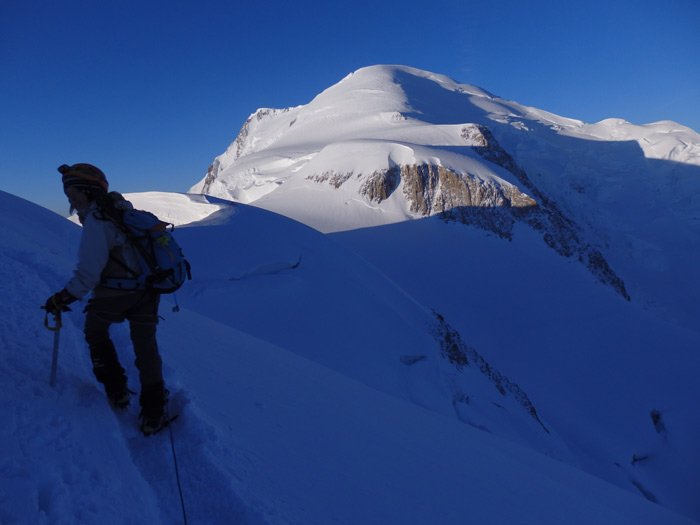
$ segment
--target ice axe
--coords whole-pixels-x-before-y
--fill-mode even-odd
[[[62,325],[62,312],[71,310],[65,306],[63,308],[53,312],[54,320],[53,324],[50,323],[49,318],[49,312],[47,311],[45,315],[44,324],[46,328],[54,333],[53,351],[49,383],[51,387],[55,387],[56,382],[58,354],[60,338],[60,332]]]

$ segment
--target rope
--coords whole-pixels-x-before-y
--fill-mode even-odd
[[[184,525],[188,524],[187,516],[181,483],[174,442],[173,432],[171,423],[168,426],[172,453],[175,471],[177,484],[181,506],[183,518]]]

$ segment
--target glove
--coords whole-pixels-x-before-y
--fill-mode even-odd
[[[78,299],[71,294],[67,290],[63,289],[48,298],[45,304],[42,308],[46,310],[47,312],[55,315],[61,312],[70,311],[69,305]]]

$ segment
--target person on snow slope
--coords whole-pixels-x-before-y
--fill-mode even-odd
[[[83,228],[78,254],[78,261],[72,277],[63,289],[50,297],[43,308],[53,314],[66,310],[68,305],[93,291],[85,310],[84,333],[89,349],[95,377],[103,386],[108,400],[114,408],[123,410],[129,405],[131,392],[128,387],[125,370],[121,365],[109,332],[110,325],[128,320],[141,387],[140,400],[140,429],[146,435],[151,435],[167,424],[166,407],[168,393],[164,384],[161,359],[156,338],[156,329],[158,321],[159,294],[151,290],[126,290],[111,288],[105,284],[110,279],[128,279],[133,273],[133,268],[139,268],[136,250],[108,216],[117,208],[130,208],[131,204],[114,192],[108,194],[108,182],[104,173],[92,164],[81,163],[70,166],[63,165],[57,169],[62,175],[63,188],[71,207],[71,213],[76,210]]]

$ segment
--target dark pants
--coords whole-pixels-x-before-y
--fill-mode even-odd
[[[97,293],[87,304],[84,332],[90,351],[95,376],[107,391],[126,387],[125,370],[121,365],[109,332],[110,324],[129,321],[131,339],[136,357],[135,363],[138,370],[142,389],[145,387],[163,384],[162,363],[157,346],[156,333],[158,318],[159,294],[147,291],[140,291],[126,294],[113,296],[104,296]]]

